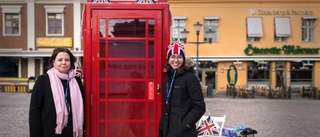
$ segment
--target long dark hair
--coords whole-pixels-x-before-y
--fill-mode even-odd
[[[70,62],[71,68],[69,69],[75,69],[75,65],[73,64],[77,61],[76,60],[75,56],[71,53],[69,49],[63,48],[58,48],[54,49],[51,56],[49,60],[49,66],[47,68],[48,70],[52,68],[53,67],[53,63],[56,58],[57,54],[61,52],[63,52],[67,53],[70,57]]]

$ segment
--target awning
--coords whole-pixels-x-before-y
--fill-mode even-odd
[[[262,19],[259,17],[248,17],[247,20],[247,31],[248,37],[261,37],[263,36],[262,23]]]
[[[276,34],[274,34],[278,37],[289,37],[291,35],[290,26],[290,21],[289,17],[276,17],[275,20],[275,28]]]

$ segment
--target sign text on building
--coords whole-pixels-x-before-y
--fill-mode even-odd
[[[291,45],[283,45],[282,48],[274,47],[269,48],[265,48],[253,47],[252,44],[248,44],[248,47],[244,50],[245,54],[249,56],[258,55],[276,54],[277,55],[284,54],[291,55],[289,54],[296,55],[301,55],[306,54],[311,55],[315,55],[319,54],[319,52],[320,48],[302,48],[302,47],[298,45],[299,46]]]

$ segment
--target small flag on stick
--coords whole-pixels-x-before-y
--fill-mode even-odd
[[[208,118],[206,120],[202,121],[201,122],[200,126],[197,129],[198,135],[208,135],[219,134],[219,131],[220,127],[209,115]]]

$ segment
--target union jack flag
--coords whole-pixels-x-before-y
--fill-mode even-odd
[[[219,134],[219,128],[220,128],[218,124],[209,116],[208,117],[206,120],[202,121],[200,125],[197,129],[198,135],[208,135]]]
[[[142,3],[147,3],[151,4],[155,3],[155,0],[137,0],[136,2],[141,4]]]
[[[79,78],[83,78],[83,72],[79,61],[76,66],[75,72],[76,70],[76,76],[81,77]]]

